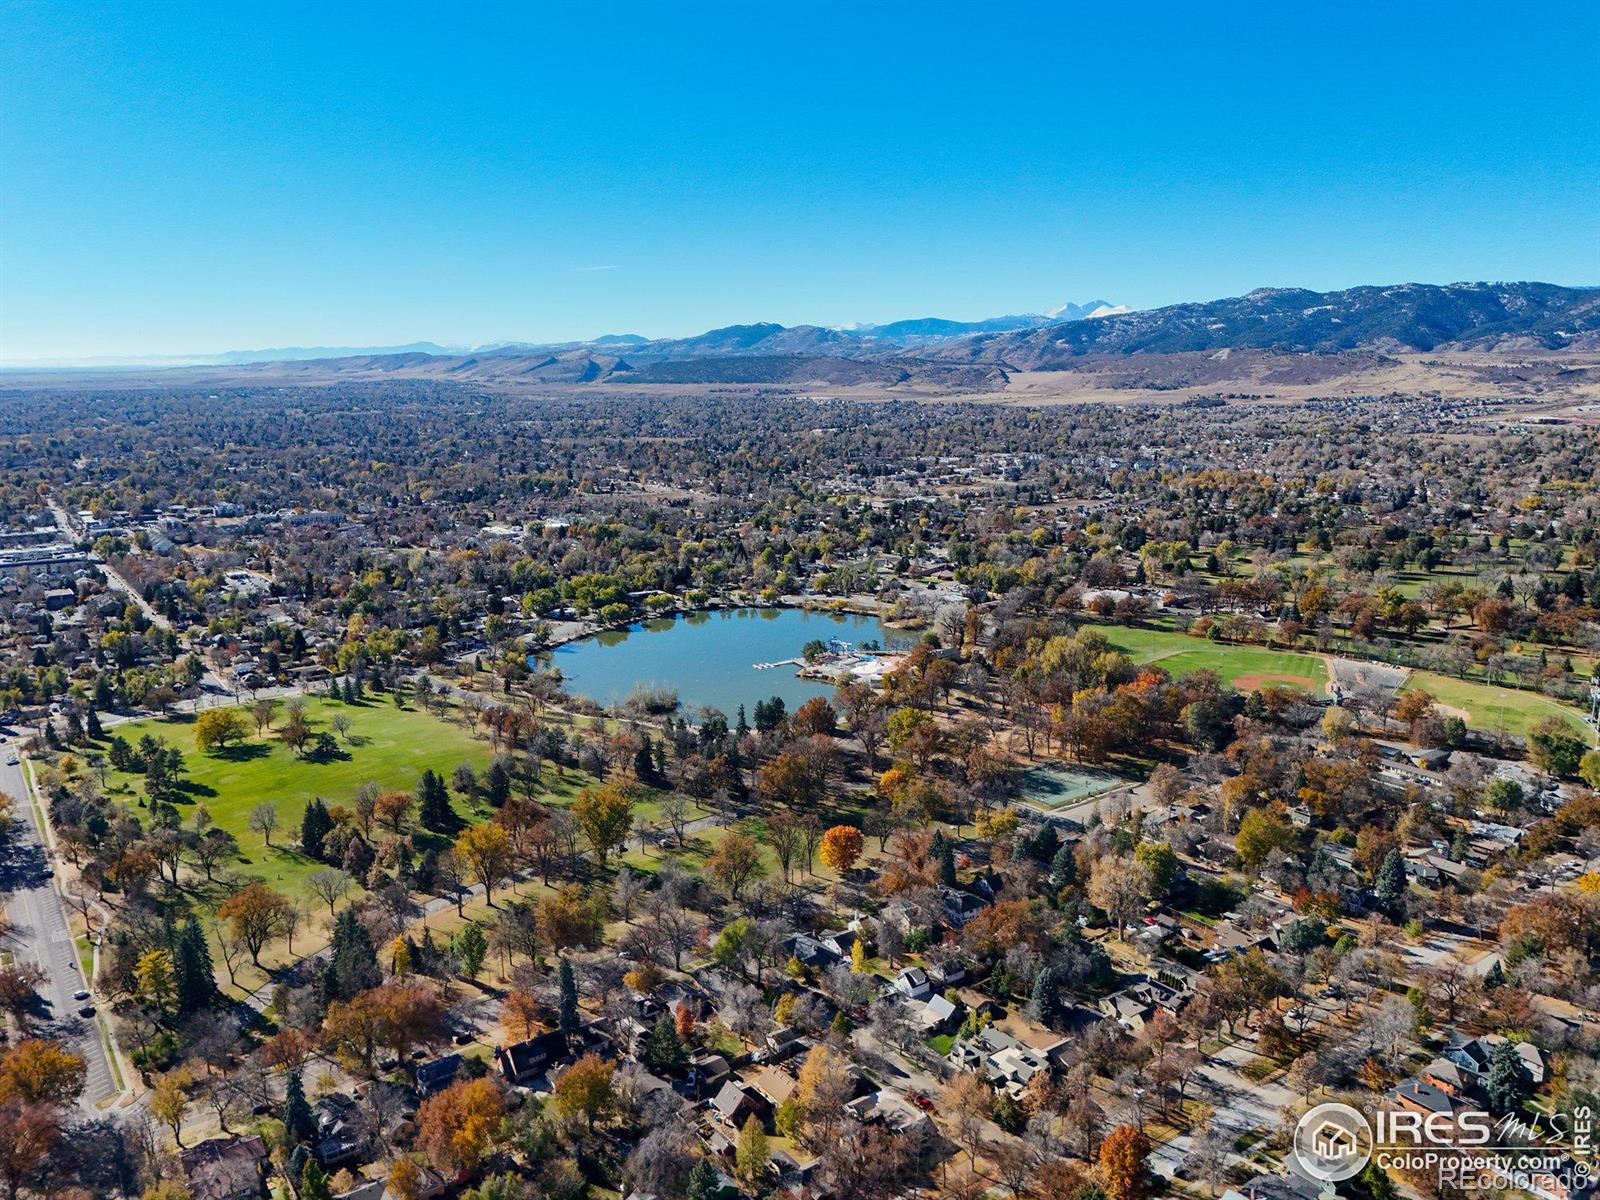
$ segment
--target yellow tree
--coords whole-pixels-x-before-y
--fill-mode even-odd
[[[596,1120],[611,1108],[614,1098],[612,1082],[614,1066],[590,1052],[577,1060],[556,1078],[552,1091],[552,1099],[558,1113],[567,1118],[582,1116],[586,1118],[589,1132],[593,1132]]]
[[[181,1129],[188,1101],[184,1088],[187,1081],[181,1068],[158,1076],[149,1093],[148,1107],[152,1117],[172,1128],[175,1143],[182,1148]]]
[[[59,1042],[49,1039],[25,1039],[16,1043],[0,1060],[0,1104],[11,1102],[63,1106],[74,1101],[84,1086],[86,1071],[84,1059],[66,1050]]]
[[[147,1004],[159,1010],[165,1010],[175,997],[176,991],[175,967],[170,953],[165,948],[154,948],[144,953],[138,960],[135,969],[138,996]]]
[[[634,804],[633,796],[623,788],[613,785],[585,788],[571,807],[571,811],[581,831],[592,847],[602,868],[606,865],[610,852],[624,845],[632,828]]]
[[[465,862],[484,888],[486,901],[493,907],[492,888],[504,880],[509,873],[512,857],[510,840],[502,826],[490,823],[471,827],[462,832],[455,843],[454,850],[460,861]]]

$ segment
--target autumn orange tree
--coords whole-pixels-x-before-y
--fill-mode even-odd
[[[1113,1200],[1134,1200],[1142,1194],[1145,1182],[1145,1165],[1152,1147],[1145,1134],[1133,1126],[1121,1125],[1112,1131],[1101,1145],[1099,1162],[1108,1196]]]
[[[589,1132],[593,1132],[597,1119],[610,1110],[614,1100],[612,1079],[614,1066],[590,1052],[572,1064],[556,1078],[552,1091],[552,1100],[559,1114],[567,1118],[582,1116],[586,1119]]]
[[[86,1074],[84,1059],[64,1048],[61,1043],[51,1039],[22,1039],[0,1058],[0,1104],[11,1102],[26,1104],[66,1105],[74,1101],[84,1086]]]
[[[523,1041],[531,1038],[542,1025],[541,1016],[543,1008],[533,996],[524,991],[512,990],[507,993],[501,1007],[501,1025],[509,1042]]]
[[[254,964],[260,968],[260,954],[265,945],[285,930],[289,919],[290,900],[258,881],[248,885],[228,898],[217,910],[218,917],[227,923],[232,934],[249,952]]]
[[[824,864],[841,876],[851,869],[859,858],[863,848],[863,839],[860,830],[852,826],[838,825],[827,830],[821,842],[820,855]]]
[[[418,1113],[417,1143],[441,1173],[460,1180],[476,1170],[490,1146],[505,1109],[504,1093],[493,1076],[472,1080],[460,1080],[424,1101]]]

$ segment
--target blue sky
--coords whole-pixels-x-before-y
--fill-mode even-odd
[[[461,5],[457,7],[0,3],[0,359],[289,346],[575,338],[620,330],[668,336],[746,320],[833,324],[932,315],[972,318],[1100,297],[1141,308],[1280,284],[1330,288],[1369,282],[1527,279],[1600,284],[1600,4],[1445,3],[813,4]]]

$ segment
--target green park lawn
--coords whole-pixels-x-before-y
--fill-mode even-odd
[[[1592,743],[1596,741],[1595,732],[1574,708],[1536,693],[1467,681],[1427,671],[1413,671],[1408,678],[1406,690],[1426,690],[1441,706],[1460,711],[1470,727],[1492,733],[1503,727],[1507,733],[1524,736],[1545,719],[1554,717],[1562,720]]]
[[[1114,646],[1124,651],[1140,665],[1157,664],[1176,677],[1204,669],[1215,671],[1225,682],[1250,691],[1265,684],[1298,686],[1322,695],[1327,682],[1327,670],[1320,656],[1248,646],[1232,646],[1169,631],[1139,627],[1099,626]]]
[[[270,731],[264,739],[251,735],[244,744],[209,754],[195,748],[193,717],[156,718],[115,726],[109,731],[135,746],[148,733],[183,751],[182,809],[187,820],[195,805],[204,804],[216,824],[235,835],[241,847],[239,869],[293,894],[302,891],[305,878],[321,865],[294,849],[305,804],[316,796],[330,805],[349,805],[362,785],[370,781],[385,791],[414,791],[424,770],[434,769],[447,780],[462,761],[482,771],[493,757],[489,745],[460,726],[411,706],[403,709],[375,701],[353,706],[313,697],[306,702],[306,718],[315,731],[328,730],[336,712],[352,722],[347,740],[340,739],[341,756],[327,761],[299,758]],[[107,778],[107,794],[133,806],[143,802],[143,777],[114,771]],[[276,806],[280,822],[271,847],[246,825],[251,809],[266,801]],[[451,794],[458,813],[468,823],[482,820],[487,813]],[[568,788],[547,769],[546,786],[575,793],[579,777],[571,774]]]

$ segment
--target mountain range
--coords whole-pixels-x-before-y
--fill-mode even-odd
[[[690,337],[651,339],[627,333],[557,344],[502,342],[467,349],[426,342],[397,347],[307,348],[228,353],[210,361],[211,379],[270,377],[303,382],[428,378],[508,386],[729,384],[1015,394],[1022,376],[1036,389],[1117,393],[1231,387],[1241,390],[1328,386],[1343,378],[1349,394],[1371,394],[1364,389],[1427,390],[1434,385],[1397,371],[1426,357],[1429,372],[1446,356],[1471,361],[1449,365],[1458,392],[1482,385],[1504,390],[1600,386],[1600,361],[1566,362],[1573,355],[1600,352],[1600,289],[1519,282],[1367,286],[1329,292],[1267,287],[1236,297],[1131,312],[1101,300],[1063,306],[1048,314],[1019,314],[969,322],[929,317],[847,328],[762,322],[721,327]],[[160,360],[128,367],[184,366],[201,376],[200,363]],[[1093,385],[1062,382],[1070,374]]]

